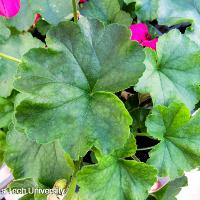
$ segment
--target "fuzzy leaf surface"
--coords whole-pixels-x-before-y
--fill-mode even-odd
[[[14,107],[12,102],[4,98],[1,98],[0,96],[0,128],[4,128],[8,127],[9,123],[10,124],[14,109],[13,107]]]
[[[8,166],[12,169],[13,174],[16,179],[27,178],[31,178],[36,180],[42,184],[46,186],[52,187],[56,180],[62,178],[69,178],[73,172],[73,161],[69,157],[64,151],[58,141],[57,142],[41,145],[27,138],[27,136],[23,133],[21,133],[13,128],[8,134],[7,139],[7,147],[5,155],[5,161]]]
[[[117,23],[122,24],[127,26],[131,24],[132,20],[129,14],[121,10],[120,5],[118,0],[111,0],[113,1],[104,0],[98,1],[100,0],[90,0],[82,5],[82,7],[80,10],[80,11],[82,15],[90,18],[94,18],[106,23],[110,24],[111,23]]]
[[[157,171],[153,167],[143,163],[130,160],[125,160],[124,158],[129,156],[134,154],[136,150],[135,140],[131,137],[125,146],[123,151],[122,147],[110,156],[102,157],[97,164],[83,167],[81,171],[78,174],[78,183],[80,187],[80,196],[86,199],[97,200],[105,200],[103,199],[112,200],[114,199],[119,200],[136,200],[145,199],[148,195],[148,191],[156,179]]]
[[[142,73],[144,69],[143,62],[144,57],[142,49],[138,44],[129,40],[129,32],[124,26],[116,25],[111,25],[104,27],[103,24],[95,20],[89,21],[85,19],[84,23],[76,24],[72,22],[65,22],[52,29],[47,37],[47,43],[49,47],[58,49],[59,50],[45,49],[36,49],[32,50],[23,57],[23,62],[19,65],[18,77],[15,83],[15,88],[20,91],[31,94],[16,107],[16,114],[17,124],[25,128],[25,132],[33,139],[40,143],[44,143],[52,141],[59,138],[66,151],[70,153],[73,158],[83,155],[94,145],[104,153],[109,153],[115,149],[124,145],[129,135],[129,126],[132,120],[121,101],[112,93],[128,87],[135,84]],[[104,49],[107,49],[106,53]]]
[[[150,93],[153,100],[154,105],[160,104],[167,105],[174,99],[179,100],[185,103],[190,109],[194,108],[195,104],[200,100],[200,90],[199,86],[200,80],[200,52],[198,46],[193,42],[183,35],[176,30],[173,30],[159,38],[159,42],[157,44],[157,52],[150,49],[146,49],[146,61],[145,59],[146,70],[136,86],[136,90],[142,93]]]
[[[147,128],[148,133],[155,138],[160,140],[160,143],[154,147],[154,149],[150,151],[150,158],[147,162],[157,168],[161,177],[169,176],[172,180],[184,174],[184,171],[188,171],[197,167],[200,165],[200,147],[199,143],[200,139],[200,111],[194,116],[190,118],[190,112],[184,104],[180,103],[172,103],[169,107],[161,106],[157,106],[153,109],[152,113],[148,118],[146,122]]]

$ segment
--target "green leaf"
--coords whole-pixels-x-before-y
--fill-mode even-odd
[[[22,55],[28,51],[29,49],[42,46],[42,43],[38,40],[33,38],[30,33],[26,33],[24,34],[11,36],[5,43],[1,44],[0,45],[0,52],[16,58],[21,59]],[[14,79],[17,69],[17,64],[7,60],[0,58],[0,97],[6,97],[10,96],[11,92],[13,89],[13,85]]]
[[[144,21],[152,21],[157,18],[158,5],[159,1],[160,0],[124,0],[125,3],[128,4],[135,2],[136,3],[135,8],[136,13],[139,20]]]
[[[62,148],[58,142],[51,143],[42,145],[38,144],[35,142],[28,139],[26,135],[17,131],[13,129],[8,133],[7,140],[7,149],[5,155],[5,161],[8,166],[12,169],[14,177],[17,179],[24,178],[28,177],[37,180],[42,184],[46,186],[52,187],[55,181],[60,178],[67,178],[69,179],[73,171],[73,162],[66,153],[65,154]]]
[[[125,3],[128,4],[135,2],[137,0],[124,0]]]
[[[132,116],[133,120],[131,128],[132,128],[132,132],[136,133],[141,132],[146,132],[146,128],[145,123],[146,117],[148,116],[150,109],[149,109],[145,107],[140,106],[140,104],[138,94],[137,94],[130,96],[126,102],[125,101],[125,105],[131,116]]]
[[[132,22],[132,18],[131,18],[129,13],[125,12],[120,10],[118,13],[116,13],[114,20],[113,19],[112,23],[122,24],[121,25],[129,26]]]
[[[181,1],[177,0],[160,0],[159,2],[158,15],[158,19],[160,24],[172,25],[177,24],[181,22],[191,22],[193,26],[193,30],[192,31],[188,31],[188,36],[189,36],[191,40],[195,41],[199,46],[200,44],[200,1],[196,0],[190,0],[192,1],[184,0]]]
[[[35,200],[34,197],[34,195],[32,194],[27,194],[22,197],[18,199],[20,200]]]
[[[130,152],[135,153],[136,147],[135,143],[132,143],[131,139],[124,149],[124,153],[122,149],[117,151],[118,153],[111,156],[104,157],[99,160],[98,164],[83,167],[78,173],[78,184],[80,187],[80,196],[86,199],[95,200],[128,200],[136,200],[145,199],[148,195],[148,191],[153,184],[156,180],[157,171],[153,167],[148,165],[144,163],[123,159],[122,157],[130,156]]]
[[[153,109],[152,113],[148,118],[146,122],[147,130],[150,135],[162,141],[159,144],[155,146],[153,150],[150,151],[150,158],[148,161],[148,163],[156,167],[159,172],[159,176],[163,177],[168,176],[172,179],[176,178],[183,175],[184,171],[188,171],[197,167],[200,165],[200,147],[199,143],[200,139],[200,111],[194,117],[190,118],[190,112],[184,104],[180,103],[172,103],[169,107],[161,106],[157,106]]]
[[[122,102],[114,95],[109,92],[115,92],[135,84],[143,71],[143,61],[144,57],[142,49],[138,44],[129,40],[129,30],[122,26],[116,24],[105,27],[99,22],[95,20],[88,21],[85,19],[80,20],[79,25],[72,22],[65,22],[54,28],[50,31],[47,37],[47,43],[49,47],[59,48],[59,51],[48,49],[38,49],[32,50],[24,56],[22,64],[19,66],[18,77],[15,83],[15,87],[20,91],[32,94],[16,106],[16,114],[17,124],[25,128],[26,133],[33,139],[40,143],[48,142],[59,138],[66,150],[74,159],[78,159],[78,156],[83,156],[94,145],[104,153],[108,153],[122,146],[126,141],[129,136],[129,126],[132,120]]]
[[[139,19],[143,21],[152,21],[156,19],[157,18],[157,14],[158,4],[159,0],[136,0],[136,13]]]
[[[1,29],[0,34],[0,43],[2,43],[6,41],[10,36],[10,31],[6,26],[4,23],[4,21],[1,17],[0,20],[0,31]]]
[[[90,18],[94,18],[106,23],[110,24],[111,23],[117,23],[122,24],[127,26],[131,24],[132,20],[132,19],[129,14],[121,10],[120,5],[118,0],[112,0],[112,2],[107,0],[100,0],[102,1],[96,0],[90,0],[82,5],[80,11],[82,15]]]
[[[14,107],[12,102],[4,98],[1,98],[0,96],[0,128],[3,128],[8,127],[9,123],[10,124],[14,109],[13,107]]]
[[[23,188],[23,189],[27,191],[25,192],[30,192],[27,190],[31,190],[39,187],[39,185],[42,186],[43,189],[44,186],[31,178],[22,178],[24,179],[20,179],[14,180],[8,185],[6,189],[7,191],[11,191],[15,189],[19,189]]]
[[[145,59],[146,70],[141,78],[135,88],[138,91],[142,93],[150,93],[152,97],[153,101],[155,105],[160,104],[168,105],[171,100],[174,99],[183,101],[190,109],[194,108],[195,104],[199,101],[200,97],[200,90],[199,86],[200,80],[200,69],[199,67],[200,63],[199,48],[191,41],[186,37],[180,33],[176,30],[173,30],[159,38],[159,42],[157,44],[157,52],[150,49],[146,49],[146,61]]]
[[[37,181],[31,178],[26,178],[22,179],[18,179],[13,181],[8,185],[6,189],[8,192],[12,192],[17,189],[23,189],[23,193],[28,193],[19,199],[21,200],[47,200],[47,194],[43,194],[35,193],[35,194],[33,193],[37,191],[37,189],[49,189],[49,188],[43,185]]]
[[[187,31],[187,35],[195,42],[199,45],[200,45],[200,1],[198,0],[146,0],[133,0],[136,1],[137,2],[136,7],[137,12],[139,19],[143,21],[148,20],[152,20],[156,18],[158,19],[158,23],[164,25],[174,25],[179,23],[186,22],[192,23],[192,29]]]
[[[55,3],[55,0],[42,0],[44,1],[39,0],[29,1],[25,0],[21,0],[21,8],[19,14],[13,18],[12,18],[6,21],[9,26],[13,26],[15,27],[19,30],[27,30],[32,26],[34,22],[35,16],[37,13],[41,14],[44,19],[51,24],[57,24],[62,21],[65,21],[67,16],[71,13],[72,13],[72,2],[69,0],[57,0]]]
[[[40,19],[36,24],[36,27],[39,32],[44,36],[45,36],[51,27],[51,25],[44,20]]]
[[[136,13],[139,20],[144,21],[152,21],[157,18],[157,16],[158,4],[159,0],[127,0],[125,1],[129,3],[134,2],[136,2]]]
[[[157,192],[152,194],[157,200],[176,200],[176,196],[178,195],[182,188],[183,187],[187,185],[187,177],[185,176],[181,176],[183,177],[180,177],[168,183],[167,185]]]
[[[4,159],[4,153],[6,149],[6,134],[2,131],[0,129],[0,168],[2,166]]]
[[[135,6],[135,2],[131,2],[128,4],[124,4],[123,6],[123,10],[128,13],[129,13],[132,19],[135,20],[136,19]]]
[[[85,18],[81,18],[78,25],[72,22],[62,23],[59,26],[52,28],[47,36],[47,43],[49,47],[58,48],[59,44],[62,48],[62,50],[69,54],[70,53],[73,58],[75,58],[86,77],[90,88],[93,92],[100,91],[117,92],[137,83],[138,80],[144,71],[144,67],[143,63],[144,59],[144,55],[143,50],[138,43],[130,40],[130,33],[129,29],[117,24],[112,24],[105,27],[104,25],[97,20],[89,20]]]
[[[112,153],[112,156],[119,158],[131,157],[136,151],[137,147],[136,142],[136,140],[133,134],[131,134],[126,143],[124,146],[116,150]]]

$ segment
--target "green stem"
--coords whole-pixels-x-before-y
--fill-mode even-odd
[[[76,175],[79,170],[80,170],[82,162],[82,158],[80,156],[79,160],[74,163],[75,167],[73,176],[72,176],[70,184],[66,194],[63,199],[64,200],[71,200],[76,190],[77,181],[76,179]]]
[[[75,176],[73,176],[69,187],[66,195],[63,199],[64,200],[71,200],[75,192],[76,188],[77,181]]]
[[[72,0],[73,9],[74,21],[76,24],[78,21],[78,16],[77,9],[77,5],[76,0]]]
[[[140,159],[136,157],[138,156],[132,155],[132,158],[138,162],[142,162],[139,160]]]
[[[16,58],[5,54],[0,52],[0,57],[13,62],[20,63],[21,63],[21,60],[20,60]]]
[[[150,135],[146,134],[148,133],[136,133],[136,136],[145,136],[145,137]]]
[[[150,150],[155,146],[150,146],[152,147],[141,148],[137,149],[137,151],[141,151]]]
[[[147,137],[153,139],[154,139],[154,138],[146,133],[135,133],[135,136]]]

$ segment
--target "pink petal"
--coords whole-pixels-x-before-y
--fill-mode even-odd
[[[80,0],[79,3],[84,3],[88,0]]]
[[[158,177],[158,179],[156,183],[152,186],[149,192],[152,193],[156,192],[165,186],[170,180],[170,178],[168,177]]]
[[[40,14],[36,14],[36,15],[33,26],[37,25],[36,24],[39,20],[41,16]]]
[[[9,18],[14,16],[17,15],[18,11],[19,13],[20,7],[20,0],[0,0],[0,16],[3,16]]]
[[[132,24],[130,27],[130,31],[131,29],[132,34],[130,39],[132,40],[139,41],[137,42],[141,43],[146,40],[150,39],[150,35],[149,34],[147,25],[142,23],[138,23],[140,24]]]
[[[158,38],[156,38],[152,40],[147,40],[142,42],[142,44],[141,42],[142,46],[151,48],[155,50],[156,50],[156,45],[158,41]]]

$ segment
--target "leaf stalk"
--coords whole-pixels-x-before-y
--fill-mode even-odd
[[[135,161],[140,162],[141,162],[139,158],[135,155],[132,155],[132,157]]]
[[[77,181],[75,176],[73,176],[69,187],[66,195],[63,199],[64,200],[71,200],[75,192],[76,188]]]
[[[73,9],[74,21],[76,24],[78,21],[78,16],[77,9],[77,5],[76,0],[72,0]]]
[[[136,150],[138,151],[144,151],[153,149],[154,146],[150,146],[152,147],[140,148]]]
[[[18,63],[22,63],[20,62],[22,61],[16,58],[5,54],[0,52],[0,57],[7,60]]]

